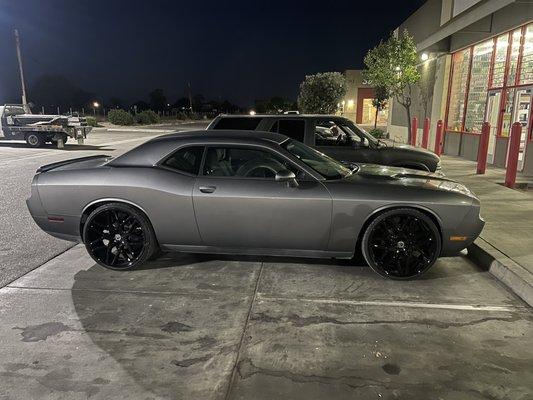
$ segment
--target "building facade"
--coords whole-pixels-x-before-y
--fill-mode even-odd
[[[342,115],[363,126],[373,127],[376,119],[376,109],[372,103],[374,96],[374,88],[367,84],[364,80],[362,74],[362,70],[346,70],[344,73],[346,80],[346,95],[339,105],[339,114]],[[386,127],[388,120],[388,107],[377,112],[377,127]]]
[[[414,37],[420,57],[421,81],[414,90],[412,114],[422,120],[427,117],[431,119],[430,145],[434,145],[436,120],[443,119],[445,126],[445,153],[464,157],[472,160],[476,159],[482,124],[486,121],[492,125],[489,143],[489,162],[502,167],[506,165],[510,127],[515,122],[522,124],[522,136],[519,159],[519,169],[525,173],[533,175],[533,55],[533,0],[429,0],[398,28],[397,32],[406,30]],[[398,103],[392,102],[389,120],[389,133],[399,140],[405,140],[407,136],[405,111]]]

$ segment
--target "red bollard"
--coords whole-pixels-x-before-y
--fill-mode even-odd
[[[416,146],[416,142],[418,127],[418,122],[417,117],[413,117],[412,119],[411,130],[411,139],[410,143],[412,146]]]
[[[518,122],[514,122],[512,126],[510,139],[509,144],[509,151],[508,155],[506,172],[505,183],[506,187],[514,188],[516,182],[516,178],[520,146],[522,125]]]
[[[488,149],[490,133],[490,127],[491,129],[490,123],[484,122],[482,126],[482,131],[480,136],[478,148],[477,163],[477,174],[484,174],[486,170],[487,159],[488,153]]]
[[[437,123],[436,131],[435,144],[435,148],[434,153],[438,156],[440,156],[442,152],[442,148],[443,128],[443,122],[444,121],[440,120]]]
[[[424,122],[423,131],[422,144],[421,144],[423,148],[427,149],[428,147],[429,136],[430,126],[430,120],[429,118],[425,118]]]

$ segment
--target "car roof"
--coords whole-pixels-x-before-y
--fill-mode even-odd
[[[212,143],[228,142],[228,144],[281,144],[290,138],[286,136],[278,133],[255,131],[223,130],[199,130],[195,131],[179,132],[159,136],[150,140],[114,159],[107,164],[110,166],[135,166],[146,167],[155,165],[166,156],[185,144],[189,143],[192,145],[205,145]]]
[[[162,141],[185,140],[193,138],[198,140],[200,135],[201,140],[209,141],[214,139],[219,140],[227,139],[228,140],[240,139],[251,140],[268,141],[280,144],[288,139],[286,135],[271,132],[267,132],[250,130],[230,130],[203,130],[180,132],[164,135],[152,139],[152,141]]]
[[[310,118],[318,118],[322,119],[326,118],[347,119],[346,117],[337,115],[329,114],[256,114],[252,115],[246,114],[238,115],[240,114],[221,114],[216,117],[219,118],[267,118],[284,119],[282,118],[289,119],[294,119],[303,118],[301,119]]]

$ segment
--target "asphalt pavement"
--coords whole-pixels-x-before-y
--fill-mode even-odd
[[[89,136],[84,145],[80,146],[73,142],[67,143],[64,149],[58,149],[50,145],[37,149],[28,148],[24,142],[0,140],[0,288],[70,248],[73,244],[54,238],[43,232],[37,227],[28,212],[25,201],[29,197],[31,181],[37,168],[42,165],[72,158],[101,154],[118,155],[153,137],[176,130],[180,131],[200,129],[205,129],[207,122],[188,123],[126,128],[127,127],[96,128]]]

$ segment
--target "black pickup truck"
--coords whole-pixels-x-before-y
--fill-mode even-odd
[[[350,120],[343,117],[328,115],[302,115],[291,114],[287,115],[218,115],[206,129],[225,129],[254,130],[280,133],[302,142],[337,160],[347,163],[353,162],[386,165],[440,173],[440,158],[432,152],[419,148],[407,145],[389,144],[375,138]]]

